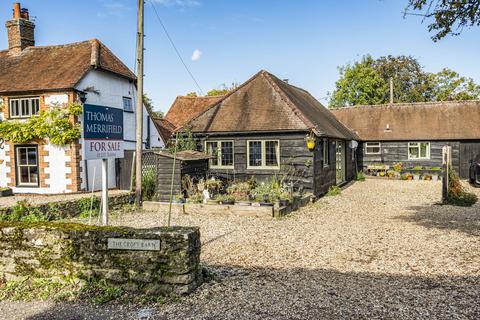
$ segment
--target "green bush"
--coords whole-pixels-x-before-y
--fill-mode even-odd
[[[0,221],[19,222],[31,222],[50,221],[55,218],[52,216],[43,214],[38,208],[32,206],[25,200],[21,201],[18,201],[12,208],[11,212],[3,212],[0,216]]]
[[[327,196],[335,196],[340,195],[342,191],[340,187],[336,186],[330,186],[326,195]]]
[[[79,201],[78,199],[78,203],[80,210],[79,218],[89,218],[90,216],[90,208],[91,210],[91,216],[96,216],[99,214],[100,206],[101,201],[99,197],[93,196],[95,197],[82,198]]]
[[[359,171],[358,173],[357,171],[356,180],[357,181],[365,181],[366,177],[365,179],[365,173],[364,175],[363,171]]]
[[[459,179],[455,171],[450,167],[449,172],[449,179],[448,190],[447,203],[452,205],[459,206],[470,207],[478,201],[478,197],[475,194],[466,192]]]
[[[154,169],[148,169],[150,170],[146,170],[143,174],[142,181],[142,196],[143,200],[153,200],[155,196],[156,192],[156,170]]]

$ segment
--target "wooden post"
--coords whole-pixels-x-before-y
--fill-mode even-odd
[[[442,182],[442,203],[447,203],[448,198],[449,172],[451,164],[451,146],[444,146],[442,149],[442,163],[443,175]]]
[[[108,159],[103,159],[102,162],[102,225],[106,226],[107,224],[108,226]]]
[[[144,0],[138,0],[138,20],[137,43],[137,94],[136,117],[136,191],[136,205],[140,208],[142,199],[142,161],[143,139],[143,76],[144,68],[143,64],[144,56]]]

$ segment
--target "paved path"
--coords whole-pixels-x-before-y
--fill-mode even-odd
[[[205,284],[192,295],[182,298],[179,302],[153,306],[150,311],[134,306],[107,306],[97,307],[66,304],[38,303],[0,303],[0,313],[19,319],[32,315],[29,319],[105,319],[114,318],[139,319],[139,311],[144,315],[150,314],[152,319],[264,319],[381,318],[411,319],[426,318],[451,319],[480,319],[480,204],[468,209],[437,205],[441,183],[376,180],[369,180],[348,187],[340,196],[323,198],[318,202],[284,219],[235,217],[222,214],[207,214],[174,215],[173,222],[178,225],[200,225],[202,237],[202,263],[215,275],[214,280]],[[165,212],[156,214],[124,215],[115,220],[116,224],[138,227],[158,226],[165,221]]]

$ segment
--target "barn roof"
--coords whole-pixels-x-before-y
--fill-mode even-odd
[[[305,90],[291,85],[264,70],[262,70],[236,89],[225,96],[217,102],[206,108],[206,110],[186,125],[194,132],[201,133],[252,132],[277,131],[315,131],[318,135],[349,140],[357,139],[358,137],[335,118],[331,112]]]
[[[402,140],[449,140],[480,139],[480,101],[453,101],[447,102],[412,103],[387,105],[361,106],[332,109],[333,114],[346,126],[358,133],[361,139],[367,141]]]
[[[164,118],[153,118],[152,116],[153,123],[154,121],[155,126],[161,137],[164,142],[167,143],[171,138],[176,129],[174,125]]]
[[[73,89],[78,82],[84,77],[87,72],[93,69],[97,69],[113,73],[132,80],[136,79],[135,75],[105,45],[96,39],[64,45],[48,46],[35,46],[27,47],[18,54],[13,54],[7,50],[0,51],[0,93]]]
[[[200,114],[206,110],[210,106],[218,101],[224,97],[222,96],[195,97],[183,96],[178,96],[167,113],[165,119],[172,123],[176,127],[182,127],[192,119]]]

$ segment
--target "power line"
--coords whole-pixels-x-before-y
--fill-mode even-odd
[[[180,53],[175,44],[164,24],[157,11],[154,3],[150,0],[148,0],[153,9],[155,14],[165,33],[168,39],[176,53],[179,59],[190,76],[194,82],[199,91],[201,95],[205,95],[202,89],[192,73],[189,69],[188,67],[181,56]]]

